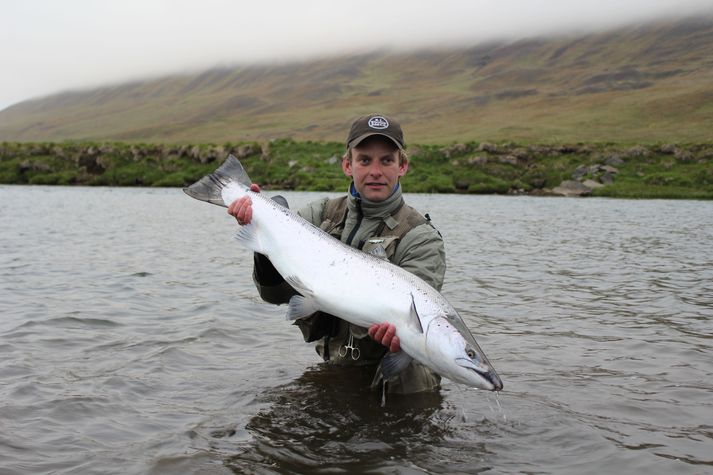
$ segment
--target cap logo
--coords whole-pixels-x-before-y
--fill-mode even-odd
[[[385,129],[389,127],[389,123],[384,117],[380,116],[377,116],[370,118],[368,122],[368,126],[374,129]]]

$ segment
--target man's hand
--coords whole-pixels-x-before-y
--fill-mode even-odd
[[[394,324],[383,323],[381,324],[374,324],[368,329],[368,333],[371,338],[385,346],[393,353],[400,351],[400,344],[398,336],[395,335],[396,331]]]
[[[230,204],[227,211],[230,215],[234,216],[240,225],[246,225],[250,223],[252,219],[252,202],[249,196],[244,196]],[[256,193],[260,193],[260,189],[258,185],[253,183],[250,188],[250,190]]]

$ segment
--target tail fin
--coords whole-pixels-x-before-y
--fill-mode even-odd
[[[204,201],[221,206],[227,207],[223,201],[221,191],[225,186],[232,182],[238,182],[248,187],[251,185],[251,180],[238,159],[231,154],[220,167],[219,167],[211,174],[205,176],[190,186],[183,189],[186,194],[198,200]]]

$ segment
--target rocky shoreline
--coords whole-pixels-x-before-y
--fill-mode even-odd
[[[522,187],[512,186],[507,190],[507,194],[524,194],[542,196],[627,196],[622,188],[639,189],[632,197],[661,197],[662,188],[676,189],[680,192],[682,188],[698,188],[700,193],[692,192],[695,197],[710,197],[713,190],[713,144],[682,145],[673,144],[624,146],[613,144],[541,145],[519,146],[515,144],[496,144],[483,142],[474,149],[465,144],[457,144],[440,150],[447,158],[453,155],[466,155],[465,164],[473,167],[486,169],[489,163],[506,164],[521,171],[513,183],[525,181],[527,185]],[[452,160],[450,164],[457,167],[462,165],[462,160]]]
[[[523,194],[543,196],[607,196],[649,198],[690,198],[713,199],[713,144],[663,144],[624,146],[615,144],[561,144],[557,145],[473,142],[446,146],[416,145],[409,148],[412,168],[403,181],[408,192],[492,194]],[[84,143],[0,143],[0,183],[11,184],[103,185],[108,186],[185,186],[216,167],[230,153],[243,160],[253,179],[269,188],[326,191],[342,190],[346,183],[338,164],[344,146],[338,143],[298,142],[287,138],[262,142],[211,144],[182,144]]]

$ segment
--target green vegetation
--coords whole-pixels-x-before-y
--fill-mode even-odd
[[[668,144],[625,146],[609,144],[539,145],[468,142],[445,146],[427,145],[410,147],[410,171],[402,181],[407,192],[491,194],[524,194],[543,195],[558,194],[557,187],[568,180],[578,181],[589,187],[593,196],[632,198],[670,198],[713,199],[713,144]],[[0,143],[0,184],[183,187],[212,171],[231,153],[240,158],[253,180],[267,188],[295,190],[343,191],[348,183],[339,166],[344,145],[334,142],[295,141],[288,138],[259,143],[255,142],[192,145],[105,143]]]

